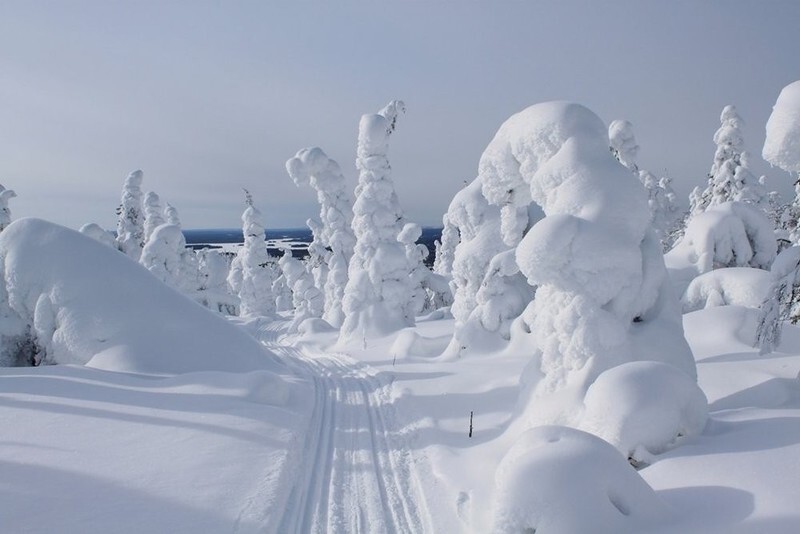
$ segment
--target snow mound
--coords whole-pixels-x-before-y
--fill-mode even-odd
[[[590,434],[566,427],[542,426],[528,431],[519,438],[500,463],[495,477],[496,491],[493,509],[493,532],[497,534],[528,532],[542,533],[643,532],[663,522],[669,515],[668,509],[651,488],[628,463],[613,446]]]
[[[774,106],[766,126],[766,138],[762,153],[763,158],[770,163],[789,172],[800,172],[800,79],[786,86],[781,92]]]
[[[250,336],[232,324],[160,282],[138,263],[85,235],[46,221],[30,218],[16,221],[0,234],[0,267],[3,283],[0,287],[0,315],[4,316],[0,360],[5,365],[28,365],[36,363],[82,364],[108,370],[160,374],[175,374],[199,371],[248,372],[258,370],[283,370],[279,361]]]
[[[703,429],[708,417],[708,402],[703,392],[694,381],[681,371],[665,363],[640,361],[627,363],[603,372],[588,389],[584,400],[585,408],[579,428],[602,438],[613,445],[623,454],[638,462],[651,462],[651,455],[664,452],[680,438],[698,435]]]
[[[769,271],[745,267],[732,267],[719,269],[703,274],[692,280],[681,298],[683,313],[687,313],[710,307],[732,305],[738,305],[753,308],[759,308],[770,291],[773,277]]]
[[[395,358],[404,359],[410,357],[421,357],[428,358],[440,355],[450,341],[450,336],[440,336],[431,338],[422,336],[413,330],[409,329],[400,332],[391,347],[390,354]]]

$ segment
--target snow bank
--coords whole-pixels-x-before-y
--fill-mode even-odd
[[[698,435],[703,429],[708,417],[708,401],[696,383],[684,373],[669,365],[656,362],[629,362],[603,372],[588,389],[584,400],[585,408],[579,428],[602,438],[613,445],[623,454],[637,462],[651,463],[652,455],[664,452],[680,438]]]
[[[744,267],[732,267],[719,269],[700,275],[691,282],[681,298],[683,313],[687,313],[709,307],[731,305],[737,305],[755,308],[759,308],[769,292],[772,284],[772,277],[769,271]]]
[[[283,369],[276,358],[240,329],[160,282],[144,268],[117,251],[75,231],[39,219],[22,219],[9,226],[0,236],[0,269],[4,283],[0,289],[0,313],[3,317],[2,360],[4,365],[29,364],[33,361],[45,363],[77,364],[117,371],[170,374],[212,370],[238,372]]]
[[[491,532],[514,534],[522,532],[550,533],[629,532],[643,532],[664,522],[670,516],[667,507],[620,453],[605,441],[584,432],[566,427],[544,426],[527,431],[519,438],[500,463],[495,478],[496,494],[493,508],[494,524]]]
[[[800,172],[800,79],[786,86],[781,92],[774,106],[766,126],[766,138],[762,153],[763,158],[770,163],[789,172]]]

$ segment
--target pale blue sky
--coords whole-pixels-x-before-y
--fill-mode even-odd
[[[622,117],[633,122],[641,149],[640,166],[672,176],[683,202],[691,187],[703,183],[713,156],[712,138],[722,106],[734,103],[747,124],[745,135],[755,173],[766,173],[781,193],[790,194],[792,177],[760,160],[764,125],[780,88],[800,77],[800,48],[797,37],[800,1],[435,2],[279,2],[1,1],[0,6],[0,182],[20,194],[11,204],[13,216],[38,216],[75,227],[91,221],[113,228],[122,180],[132,168],[144,169],[146,190],[153,190],[178,207],[186,227],[237,227],[242,205],[241,187],[250,188],[270,227],[298,226],[318,212],[313,191],[296,188],[284,171],[284,161],[302,147],[318,145],[341,164],[354,187],[357,124],[361,114],[378,110],[391,98],[403,99],[408,107],[389,149],[399,196],[410,220],[435,225],[456,191],[475,176],[480,153],[505,118],[531,104],[558,98],[585,103],[607,122]]]

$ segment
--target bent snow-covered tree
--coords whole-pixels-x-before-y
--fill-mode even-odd
[[[273,283],[276,277],[273,271],[274,263],[268,252],[265,237],[265,227],[262,221],[262,214],[254,205],[251,194],[245,190],[246,200],[246,208],[242,215],[244,242],[238,253],[228,277],[228,283],[238,295],[240,300],[240,316],[273,316],[275,312],[275,298],[272,292]]]
[[[140,169],[130,173],[124,183],[121,198],[121,203],[117,211],[118,216],[117,233],[117,242],[120,250],[137,262],[140,258],[145,239],[144,234],[144,219],[141,187],[143,179],[143,173]]]
[[[313,147],[300,150],[295,156],[286,162],[286,169],[290,176],[298,186],[309,185],[316,190],[320,209],[321,231],[315,233],[315,243],[319,238],[320,246],[330,248],[330,254],[327,258],[327,271],[324,282],[319,288],[323,290],[325,298],[325,309],[323,318],[331,324],[338,327],[343,323],[342,300],[347,278],[348,265],[353,254],[356,239],[352,228],[353,212],[352,201],[347,189],[346,181],[337,162],[327,156],[321,148]]]
[[[354,216],[352,225],[356,239],[354,254],[349,264],[348,278],[343,297],[344,320],[340,337],[341,341],[378,337],[414,324],[414,317],[409,308],[410,281],[408,264],[403,245],[396,240],[403,225],[403,214],[393,185],[388,157],[388,144],[395,127],[398,114],[405,110],[402,101],[392,101],[378,113],[363,115],[360,121],[356,164],[359,172],[359,178],[353,212]]]
[[[680,311],[664,265],[661,248],[650,226],[646,192],[632,174],[619,165],[609,151],[607,129],[601,120],[586,107],[566,102],[551,102],[532,106],[508,119],[500,129],[481,162],[484,191],[490,202],[516,209],[506,209],[507,217],[525,218],[530,200],[542,207],[546,216],[534,224],[516,246],[516,264],[531,285],[537,287],[535,296],[522,315],[523,328],[512,330],[512,342],[518,350],[533,351],[533,358],[523,376],[524,389],[522,404],[525,424],[577,424],[586,390],[603,371],[625,362],[640,360],[662,361],[676,366],[692,378],[696,377],[693,358],[683,334]],[[506,229],[520,229],[525,225],[505,224]]]

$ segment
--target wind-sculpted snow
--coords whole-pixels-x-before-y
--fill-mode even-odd
[[[585,398],[585,410],[581,416],[579,428],[602,438],[613,445],[624,455],[639,463],[651,463],[654,455],[662,453],[682,439],[696,436],[704,429],[708,416],[708,403],[706,397],[695,381],[673,366],[656,362],[629,362],[603,372],[588,389]]]
[[[646,532],[671,519],[669,509],[616,449],[605,441],[585,432],[565,427],[545,426],[526,431],[515,443],[500,463],[495,480],[495,500],[493,506],[494,525],[491,532],[498,534],[514,534],[522,532],[551,533],[572,533],[611,532],[616,534]]]
[[[39,219],[23,219],[15,222],[0,234],[0,267],[3,283],[0,289],[0,313],[3,317],[2,347],[0,354],[3,365],[30,365],[42,363],[81,364],[109,370],[161,374],[171,374],[210,370],[240,372],[282,369],[275,357],[261,347],[254,339],[222,318],[178,293],[158,280],[140,265],[119,252],[75,231]]]
[[[784,87],[777,99],[766,126],[766,138],[762,153],[763,158],[770,163],[789,172],[800,173],[800,79]]]
[[[514,342],[517,349],[533,348],[534,356],[525,373],[522,409],[529,424],[576,424],[585,392],[600,373],[622,363],[639,360],[661,361],[674,365],[694,379],[695,366],[682,333],[678,306],[669,284],[658,241],[649,226],[650,214],[644,189],[632,173],[619,164],[608,150],[608,139],[602,121],[584,106],[560,102],[535,105],[508,120],[501,130],[513,123],[513,136],[506,137],[508,152],[521,163],[518,174],[529,187],[530,198],[541,206],[546,216],[529,230],[516,249],[516,262],[531,286],[537,287],[536,296],[522,315],[523,328]]]

